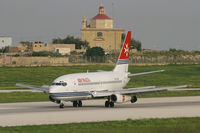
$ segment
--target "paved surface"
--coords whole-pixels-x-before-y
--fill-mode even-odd
[[[115,108],[104,108],[104,100],[87,101],[83,101],[83,107],[79,108],[73,108],[71,102],[66,103],[64,109],[58,108],[58,105],[50,102],[21,103],[0,104],[0,126],[6,126],[29,125],[52,124],[61,123],[84,122],[96,121],[119,120],[125,120],[129,118],[133,119],[148,118],[156,118],[179,117],[200,117],[200,95],[195,97],[184,97],[162,98],[148,98],[138,99],[138,102],[134,104],[129,103],[123,104],[116,104]]]

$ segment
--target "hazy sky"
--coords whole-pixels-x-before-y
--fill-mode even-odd
[[[114,18],[115,27],[122,28],[126,30],[132,30],[134,38],[141,41],[143,45],[143,48],[156,49],[166,49],[173,48],[195,50],[200,50],[200,0],[103,0],[103,4],[106,10],[107,15]],[[65,37],[68,35],[73,35],[81,38],[80,32],[82,16],[86,16],[89,19],[96,15],[100,4],[100,0],[0,0],[0,36],[12,36],[14,44],[15,46],[20,41],[38,41],[51,42],[52,38],[59,37]]]

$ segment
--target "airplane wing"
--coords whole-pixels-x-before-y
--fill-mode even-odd
[[[48,93],[49,91],[49,86],[39,86],[29,85],[17,83],[16,86],[27,88],[34,90],[43,91],[41,92]]]
[[[155,73],[162,72],[166,71],[164,70],[157,70],[159,71],[155,71],[145,72],[133,74],[129,74],[128,76],[129,78],[135,76],[143,75]]]
[[[163,87],[158,88],[152,87],[147,87],[135,88],[123,89],[119,90],[105,91],[97,92],[93,92],[92,95],[94,98],[103,97],[105,97],[110,96],[114,94],[127,95],[138,95],[142,94],[147,93],[157,92],[170,90],[175,89],[185,88],[188,86],[186,85],[181,85],[183,86],[179,86]]]

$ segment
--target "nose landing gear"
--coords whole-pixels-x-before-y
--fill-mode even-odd
[[[61,102],[59,106],[60,108],[64,108],[64,103]]]

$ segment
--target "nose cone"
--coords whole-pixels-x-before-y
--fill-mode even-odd
[[[49,91],[50,95],[51,93],[55,93],[56,91],[56,87],[54,86],[50,86]]]
[[[56,91],[56,86],[50,86],[49,91],[49,97],[50,101],[59,103],[59,99],[58,101],[55,95]]]

